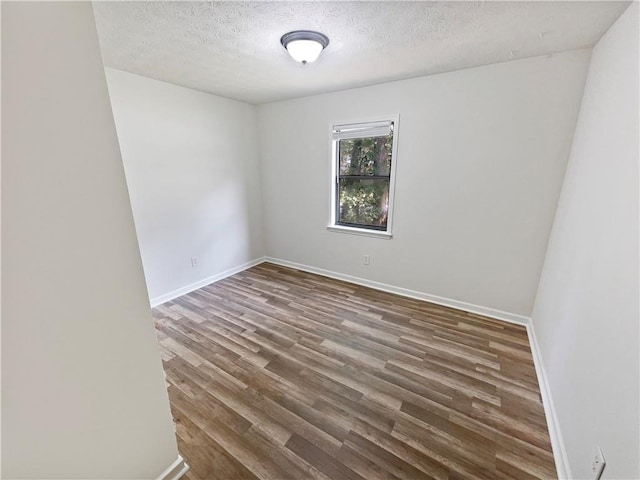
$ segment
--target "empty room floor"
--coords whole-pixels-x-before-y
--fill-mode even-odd
[[[184,479],[374,479],[547,479],[556,477],[548,431],[525,327],[279,266],[263,263],[153,309],[180,452],[191,468]]]

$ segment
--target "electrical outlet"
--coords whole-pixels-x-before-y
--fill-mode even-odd
[[[198,264],[198,258],[196,257],[191,257],[191,264],[192,268],[197,266]]]
[[[600,480],[602,476],[606,463],[601,447],[597,447],[597,451],[593,457],[592,466],[593,480]]]
[[[370,265],[370,256],[368,255],[364,255],[363,258],[363,264],[366,265]]]

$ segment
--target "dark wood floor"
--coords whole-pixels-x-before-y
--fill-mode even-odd
[[[180,451],[191,468],[185,479],[368,479],[513,479],[556,478],[547,427],[525,328],[471,314],[269,264],[262,264],[155,308],[154,312]]]

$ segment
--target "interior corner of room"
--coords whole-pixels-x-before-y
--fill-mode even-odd
[[[252,268],[288,268],[316,275],[525,327],[537,378],[558,478],[591,479],[593,458],[600,447],[607,459],[603,479],[640,479],[639,140],[639,4],[626,2],[602,35],[591,45],[403,78],[308,93],[303,86],[286,98],[265,78],[265,89],[237,97],[205,92],[205,83],[185,87],[168,67],[158,79],[117,68],[117,50],[128,36],[116,27],[117,10],[135,2],[2,3],[2,478],[179,478],[188,468],[179,453],[150,309]],[[340,123],[395,115],[397,126],[394,136],[393,231],[349,232],[350,227],[331,226],[333,170],[331,128]],[[155,14],[173,2],[139,3],[135,15]],[[333,42],[321,53],[327,57],[349,47]],[[278,42],[280,69],[292,61]],[[60,65],[50,60],[51,45],[58,51]],[[317,65],[294,66],[321,71],[323,57]],[[295,70],[287,81],[298,79],[304,70]]]

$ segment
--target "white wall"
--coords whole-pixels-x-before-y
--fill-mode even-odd
[[[217,275],[263,256],[260,173],[257,146],[256,112],[254,106],[116,70],[107,69],[107,80],[122,153],[149,294],[153,304],[176,295],[176,291],[193,284],[208,283]],[[198,257],[198,267],[191,266],[191,257]]]
[[[258,106],[267,255],[277,258],[524,316],[530,315],[577,116],[590,52],[583,50],[517,61]],[[400,114],[393,240],[386,240],[326,231],[329,217],[330,154],[329,127],[334,122],[392,113]],[[371,255],[371,266],[362,265],[362,254]]]
[[[178,454],[142,268],[90,2],[23,3],[2,1],[2,420],[2,478],[122,478],[153,479],[176,460]]]
[[[594,48],[572,150],[548,249],[532,319],[565,446],[573,478],[591,478],[591,459],[598,444],[602,447],[608,463],[603,479],[640,479],[639,385],[638,232],[639,97],[638,54],[638,3],[634,3]]]

